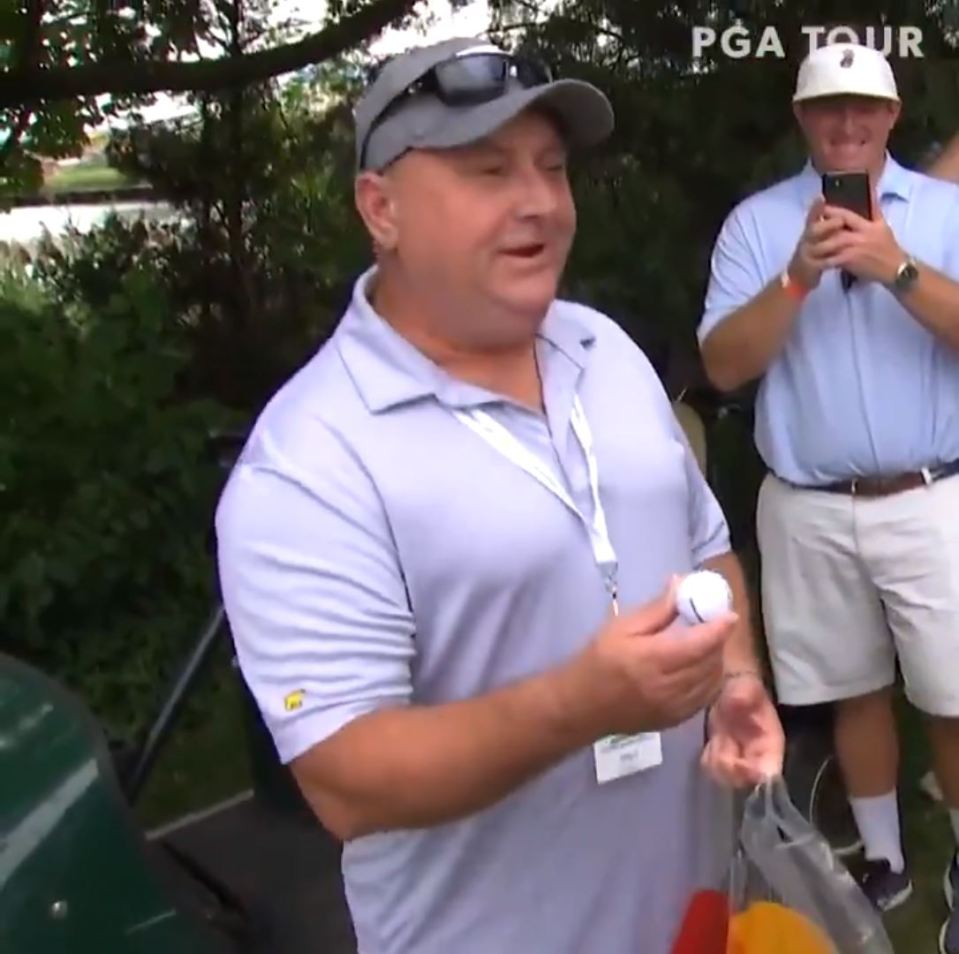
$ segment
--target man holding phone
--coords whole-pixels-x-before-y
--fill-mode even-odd
[[[898,658],[909,700],[926,714],[938,777],[959,838],[959,456],[959,187],[903,168],[886,152],[901,106],[892,70],[882,54],[860,45],[840,44],[818,48],[800,65],[793,108],[808,147],[809,161],[801,173],[744,200],[729,215],[718,238],[699,336],[706,370],[716,387],[731,391],[761,377],[756,406],[756,444],[769,469],[758,503],[757,528],[763,563],[763,612],[779,698],[788,705],[836,702],[836,748],[868,861],[863,887],[881,911],[902,903],[913,890],[901,843],[897,798],[898,743],[891,699]],[[959,917],[953,914],[943,926],[940,945],[944,954],[959,953]],[[953,852],[943,883],[950,907],[959,889],[959,865]]]

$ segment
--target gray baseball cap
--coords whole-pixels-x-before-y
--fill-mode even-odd
[[[574,80],[555,80],[530,87],[511,77],[503,94],[486,102],[454,105],[445,103],[435,94],[425,91],[408,93],[409,88],[440,63],[474,53],[492,53],[507,55],[505,51],[482,40],[457,38],[409,51],[387,62],[354,110],[357,169],[381,170],[412,148],[441,149],[464,145],[482,139],[534,104],[545,109],[557,119],[569,144],[576,147],[587,147],[599,143],[611,133],[614,123],[613,110],[606,96],[590,83]]]

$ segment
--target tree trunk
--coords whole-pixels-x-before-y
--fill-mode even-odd
[[[226,191],[225,208],[233,303],[231,322],[234,331],[241,335],[248,331],[249,299],[249,284],[245,266],[246,258],[244,227],[244,204],[246,191],[245,176],[245,161],[243,135],[244,121],[244,88],[236,87],[228,93],[227,112],[228,134],[230,154],[229,187]],[[233,0],[230,12],[230,56],[236,58],[243,57],[244,40],[243,35],[244,16],[243,0]]]

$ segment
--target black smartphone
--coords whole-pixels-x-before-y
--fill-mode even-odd
[[[848,209],[866,219],[872,219],[872,198],[868,174],[864,172],[838,172],[822,174],[822,188],[823,196],[827,204]],[[848,272],[841,271],[841,287],[847,292],[855,283],[855,276]]]
[[[872,200],[868,174],[864,172],[839,172],[822,174],[822,188],[823,196],[827,204],[848,209],[867,219],[872,219]]]

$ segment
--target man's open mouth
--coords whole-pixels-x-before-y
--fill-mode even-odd
[[[530,243],[530,244],[514,247],[506,250],[506,254],[524,258],[534,258],[545,250],[545,243]]]

